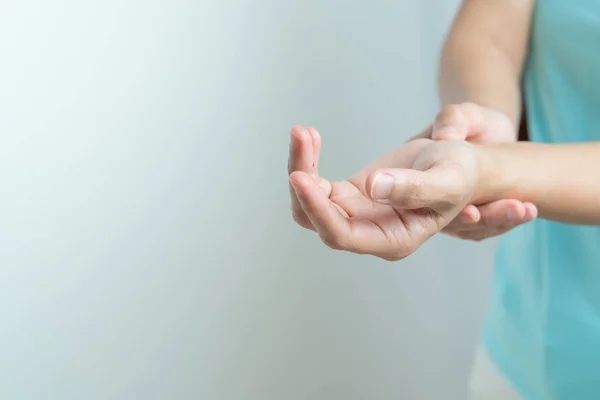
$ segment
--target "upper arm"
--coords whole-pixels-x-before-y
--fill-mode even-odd
[[[529,33],[535,0],[464,0],[453,24],[450,37],[460,38],[459,42],[463,40],[487,40],[507,57],[517,74],[521,72],[527,51]]]

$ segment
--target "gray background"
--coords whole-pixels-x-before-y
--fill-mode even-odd
[[[421,130],[436,113],[435,72],[437,52],[458,1],[224,0],[33,0],[3,1],[0,14],[0,399],[198,399],[213,400],[378,399],[463,399],[469,367],[487,297],[493,242],[475,245],[441,237],[431,240],[409,259],[396,264],[328,250],[312,234],[293,225],[289,212],[286,169],[289,127],[294,124],[315,125],[324,135],[322,173],[332,179],[341,179]]]

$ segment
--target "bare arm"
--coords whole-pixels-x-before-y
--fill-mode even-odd
[[[569,144],[520,143],[494,144],[477,146],[481,159],[482,169],[475,202],[484,202],[499,198],[513,198],[534,203],[537,207],[541,217],[559,222],[575,224],[600,225],[600,142]]]
[[[443,48],[439,73],[439,93],[443,105],[470,102],[497,110],[509,117],[514,127],[518,127],[521,108],[520,78],[527,50],[530,25],[535,0],[464,0]]]

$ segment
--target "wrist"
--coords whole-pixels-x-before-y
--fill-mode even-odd
[[[517,179],[511,171],[510,166],[504,159],[503,154],[506,146],[499,144],[494,144],[490,145],[475,145],[475,150],[477,154],[478,164],[478,169],[477,180],[471,204],[483,204],[492,201],[507,198],[511,198],[515,195],[515,191]]]

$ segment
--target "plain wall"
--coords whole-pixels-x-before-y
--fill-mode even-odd
[[[486,303],[494,242],[473,244],[436,236],[409,259],[396,263],[329,250],[312,233],[295,226],[290,216],[286,172],[289,127],[295,124],[313,125],[323,133],[322,174],[340,180],[423,129],[436,113],[435,78],[437,52],[458,1],[231,0],[23,0],[3,2],[0,17],[0,399],[171,399],[236,400],[464,399],[469,367]]]

